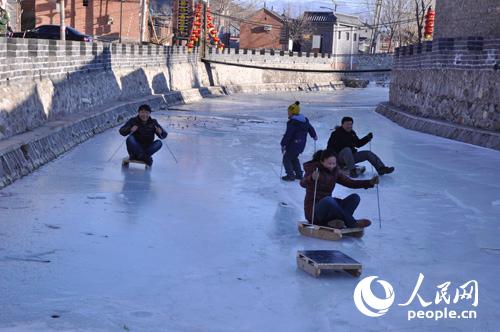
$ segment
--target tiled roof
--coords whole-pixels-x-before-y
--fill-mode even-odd
[[[314,11],[306,11],[304,14],[305,18],[310,22],[319,23],[335,23],[347,25],[352,26],[362,26],[363,24],[357,16],[350,15],[338,13],[328,12]]]
[[[308,12],[304,12],[304,17],[305,17],[307,21],[321,23],[335,23],[335,17],[332,12],[314,12],[306,11]]]

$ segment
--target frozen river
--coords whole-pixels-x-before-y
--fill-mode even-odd
[[[410,131],[402,128],[374,112],[377,103],[388,99],[388,89],[372,87],[364,90],[347,90],[319,93],[281,93],[261,95],[243,95],[206,99],[202,103],[180,106],[185,111],[173,110],[152,113],[170,134],[166,141],[178,159],[177,165],[165,147],[157,154],[151,171],[133,165],[128,169],[121,169],[121,158],[127,154],[124,146],[110,159],[123,140],[115,128],[99,135],[0,192],[0,331],[387,331],[500,331],[500,207],[499,152]],[[397,171],[380,179],[381,223],[378,218],[377,190],[352,190],[337,185],[334,195],[342,197],[356,191],[362,198],[355,216],[373,220],[363,239],[350,238],[332,242],[302,237],[297,230],[297,222],[303,219],[303,190],[297,183],[279,182],[281,155],[279,143],[286,124],[286,107],[296,99],[302,101],[302,110],[319,132],[318,148],[325,146],[332,128],[346,115],[354,117],[354,128],[360,136],[373,131],[372,150]],[[364,264],[361,278],[337,272],[315,279],[296,268],[295,252],[305,249],[339,249]],[[354,305],[353,292],[361,279],[375,275],[393,285],[395,302],[384,317],[365,317]],[[409,310],[475,310],[477,319],[408,319]],[[478,307],[472,306],[473,298],[453,302],[457,287],[473,280],[478,281]],[[410,299],[420,273],[425,277],[417,294],[430,305],[424,308],[417,296],[409,306],[399,306]],[[436,301],[436,292],[449,280],[450,304]],[[311,139],[300,161],[305,162],[311,157],[314,148]],[[371,287],[377,297],[384,297],[383,289],[374,282]],[[367,178],[372,169],[367,165]]]

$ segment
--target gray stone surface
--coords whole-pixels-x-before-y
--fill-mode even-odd
[[[190,54],[184,48],[151,46],[152,54],[145,52],[141,55],[139,45],[115,45],[99,43],[84,43],[67,41],[0,38],[0,50],[6,49],[7,53],[0,57],[0,90],[1,94],[0,105],[0,140],[40,127],[46,123],[74,113],[89,112],[108,104],[122,100],[126,100],[159,94],[174,90],[187,90],[203,86],[206,80],[198,67],[197,52]]]
[[[497,0],[436,0],[436,10],[435,31],[434,38],[470,36],[481,36],[487,38],[500,37],[500,2]]]
[[[346,87],[355,88],[366,88],[368,85],[370,81],[368,80],[359,79],[346,77],[347,78],[343,78],[342,80]]]
[[[459,141],[498,150],[500,150],[500,133],[496,132],[482,130],[454,124],[444,121],[440,121],[421,117],[410,114],[389,103],[382,103],[377,107],[376,111],[402,126],[406,128]]]
[[[398,49],[395,54],[390,93],[390,103],[405,111],[420,117],[435,119],[473,128],[500,132],[500,76],[498,70],[500,62],[500,39],[464,38],[446,38]]]

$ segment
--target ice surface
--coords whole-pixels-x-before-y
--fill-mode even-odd
[[[124,145],[109,163],[108,159],[123,141],[116,128],[99,135],[0,192],[0,331],[11,331],[303,331],[499,331],[500,213],[500,152],[406,130],[374,112],[375,104],[388,99],[388,89],[373,87],[363,90],[347,90],[323,93],[280,93],[261,95],[235,95],[178,107],[185,110],[153,113],[170,133],[166,141],[180,162],[176,164],[165,146],[156,156],[151,172],[136,164],[123,171],[120,160],[127,154]],[[286,107],[296,99],[302,101],[302,110],[319,132],[318,148],[326,144],[331,130],[346,115],[353,116],[358,134],[375,133],[372,148],[396,172],[381,179],[380,190],[382,226],[379,230],[376,190],[352,190],[337,186],[335,195],[342,197],[353,191],[360,194],[362,200],[355,216],[371,218],[374,223],[361,239],[351,238],[330,242],[299,236],[296,223],[303,219],[303,189],[296,183],[280,183],[280,141],[286,123]],[[420,272],[426,276],[419,294],[432,302],[438,285],[451,280],[453,288],[475,278],[479,283],[479,303],[477,320],[407,320],[406,309],[395,304],[384,317],[374,318],[363,316],[354,306],[353,293],[358,281],[367,276],[377,276],[393,285],[397,303],[407,302]],[[339,249],[363,264],[363,276],[358,279],[342,273],[316,279],[296,268],[296,250]],[[309,159],[315,147],[310,139],[302,163]],[[410,307],[419,310],[418,301]]]

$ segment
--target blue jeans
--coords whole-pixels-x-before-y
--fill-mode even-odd
[[[294,154],[287,152],[283,155],[283,163],[287,176],[295,178],[296,177],[301,177],[303,176],[303,172],[300,163],[299,158],[299,154]]]
[[[327,222],[337,219],[344,221],[347,227],[352,228],[357,227],[357,222],[353,216],[355,210],[360,202],[360,198],[358,194],[352,194],[343,199],[328,197],[323,198],[315,205],[315,212],[314,223],[323,226],[327,226]]]
[[[162,142],[159,140],[154,141],[149,147],[145,148],[141,145],[133,135],[129,135],[126,141],[127,149],[129,154],[132,159],[139,160],[147,162],[151,160],[151,156],[159,150],[160,150],[162,146]]]

